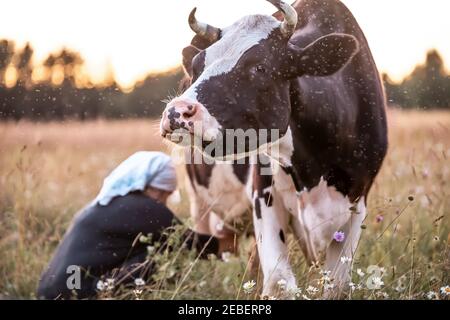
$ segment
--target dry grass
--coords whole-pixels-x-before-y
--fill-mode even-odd
[[[95,196],[106,174],[123,159],[138,150],[158,150],[165,149],[157,133],[157,123],[146,121],[100,121],[84,123],[75,122],[40,124],[24,122],[0,124],[0,297],[33,298],[38,278],[74,213]],[[396,298],[401,299],[424,298],[429,291],[437,291],[449,282],[449,257],[450,165],[450,113],[430,113],[390,111],[390,148],[388,157],[372,191],[369,202],[369,214],[354,267],[365,270],[370,264],[385,268],[383,289],[378,290],[356,289],[350,298]],[[258,298],[257,290],[249,295],[240,290],[243,282],[249,280],[245,272],[248,254],[243,249],[240,255],[226,263],[215,259],[197,262],[191,253],[168,253],[159,258],[161,268],[155,276],[157,283],[145,289],[139,296],[145,298],[181,298],[210,299]],[[310,285],[321,288],[317,281],[321,275],[306,265],[294,241],[290,239],[293,263],[297,271],[299,286],[310,299],[318,296],[304,291]],[[181,214],[187,213],[187,198],[176,210]],[[354,279],[355,284],[364,283],[367,275],[361,279],[356,273]],[[136,293],[132,292],[116,297],[133,298]],[[384,221],[380,223],[375,221],[376,215],[383,216]],[[260,287],[260,276],[256,282]]]

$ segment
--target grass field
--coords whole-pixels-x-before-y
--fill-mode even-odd
[[[35,298],[35,290],[39,276],[74,214],[95,196],[108,172],[133,152],[140,150],[167,150],[157,134],[157,123],[142,120],[112,122],[22,123],[0,123],[0,298]],[[434,113],[389,111],[390,141],[389,154],[370,194],[368,212],[359,249],[354,261],[353,289],[348,299],[446,299],[445,286],[450,284],[449,218],[450,206],[450,113]],[[125,290],[115,294],[115,298],[237,299],[258,299],[261,285],[261,275],[251,276],[247,270],[248,250],[252,242],[243,240],[239,256],[228,258],[226,262],[212,257],[208,260],[197,260],[194,252],[165,252],[154,258],[159,267],[153,284],[137,289]],[[318,299],[325,283],[319,266],[307,266],[293,238],[289,237],[292,264],[297,272],[298,286],[302,291],[298,299]],[[365,284],[370,274],[368,267],[373,265],[381,268],[383,285],[377,290],[367,289]],[[182,218],[187,216],[189,199],[183,198],[182,202],[173,208]],[[256,280],[256,287],[245,292],[241,286],[248,280]]]

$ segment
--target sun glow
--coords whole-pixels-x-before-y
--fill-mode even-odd
[[[13,39],[19,47],[30,41],[35,51],[35,64],[40,63],[51,52],[67,47],[80,52],[86,63],[85,72],[94,83],[103,83],[113,75],[121,86],[129,87],[150,72],[162,71],[180,64],[181,59],[180,54],[183,47],[189,43],[192,33],[187,24],[187,16],[193,7],[198,7],[198,18],[220,27],[227,26],[243,15],[255,13],[271,14],[273,9],[272,5],[263,0],[230,1],[208,0],[184,0],[150,1],[128,0],[109,1],[69,0],[62,1],[50,0],[15,0],[2,3],[2,10],[4,14],[0,20],[0,38]],[[399,80],[414,68],[416,64],[422,62],[428,49],[435,48],[443,55],[448,67],[450,60],[450,22],[447,15],[450,10],[450,2],[439,0],[379,0],[375,1],[343,0],[353,13],[365,32],[380,70],[389,73],[394,80]]]

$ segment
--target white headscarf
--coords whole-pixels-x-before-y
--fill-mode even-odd
[[[104,206],[108,204],[114,197],[120,196],[124,196],[133,191],[140,190],[144,190],[149,186],[162,190],[171,192],[175,190],[177,185],[176,176],[176,172],[170,157],[163,153],[159,152],[146,152],[142,151],[134,154],[124,161],[107,176],[104,180],[102,188],[100,192],[97,196],[94,202]]]

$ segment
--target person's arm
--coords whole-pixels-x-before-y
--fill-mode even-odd
[[[152,241],[162,241],[164,238],[164,230],[172,226],[183,223],[165,205],[147,197],[141,194],[131,194],[116,200],[113,200],[109,206],[107,215],[108,219],[108,225],[102,224],[103,228],[107,228],[109,232],[119,235],[125,238],[129,237],[130,244],[137,234],[141,233],[145,235],[149,233],[153,235]],[[225,237],[217,237],[198,233],[188,229],[183,235],[183,241],[188,249],[196,249],[198,253],[202,252],[202,257],[207,257],[208,254],[214,254],[219,256],[226,251],[235,253],[236,241],[232,233]]]
[[[189,229],[185,232],[183,236],[186,244],[189,249],[195,248],[201,254],[201,258],[206,258],[208,254],[213,254],[220,257],[223,252],[235,252],[236,242],[235,237],[219,238],[215,237],[211,235],[207,235],[194,232],[194,231]]]
[[[206,258],[210,254],[219,255],[219,239],[213,236],[197,233],[189,229],[182,236],[185,244],[188,249],[192,249],[196,248],[197,252],[201,254],[201,258]]]

